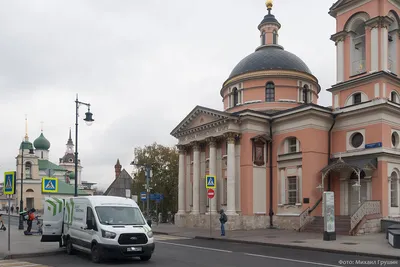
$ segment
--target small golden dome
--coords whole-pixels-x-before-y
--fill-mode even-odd
[[[272,9],[273,5],[273,0],[267,0],[266,3],[266,5],[268,9]]]

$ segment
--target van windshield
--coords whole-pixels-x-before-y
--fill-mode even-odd
[[[97,212],[98,218],[101,224],[110,225],[145,225],[145,222],[139,209],[134,207],[109,206],[100,206],[95,208],[96,212]]]

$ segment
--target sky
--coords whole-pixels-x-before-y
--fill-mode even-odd
[[[15,170],[15,158],[20,144],[25,134],[25,116],[28,122],[28,136],[32,143],[40,134],[43,126],[43,134],[51,142],[50,161],[57,163],[65,153],[69,130],[75,135],[75,100],[78,93],[79,101],[90,103],[95,122],[89,127],[83,121],[87,109],[84,105],[79,108],[78,152],[83,167],[82,180],[96,182],[99,189],[106,189],[114,178],[114,166],[118,157],[124,169],[131,173],[134,148],[157,143],[171,147],[178,142],[169,133],[196,105],[222,110],[221,86],[237,63],[255,50],[259,43],[258,25],[267,13],[264,0],[148,0],[142,1],[120,0],[38,0],[32,1],[14,0],[0,2],[0,108],[2,129],[0,137],[2,147],[0,157],[0,172]],[[319,98],[319,105],[331,106],[331,94],[325,90],[335,83],[336,74],[335,45],[329,38],[335,31],[335,19],[327,14],[334,0],[275,0],[272,12],[282,25],[279,34],[279,43],[288,51],[297,55],[306,63],[317,78],[322,88]]]

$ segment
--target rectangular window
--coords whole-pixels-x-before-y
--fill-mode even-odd
[[[93,211],[91,207],[87,207],[87,214],[86,223],[88,227],[88,229],[93,229],[91,230],[97,231],[97,226]]]
[[[398,207],[398,180],[392,178],[391,183],[391,207]]]
[[[298,203],[298,190],[297,177],[295,176],[290,176],[292,177],[287,177],[288,186],[287,184],[288,199],[287,204],[292,205],[296,205],[294,204]]]
[[[354,94],[353,97],[353,104],[356,104],[361,103],[361,93],[356,93],[358,94]]]
[[[288,139],[288,149],[289,151],[287,152],[292,153],[296,153],[297,151],[297,139],[295,138],[292,138]]]

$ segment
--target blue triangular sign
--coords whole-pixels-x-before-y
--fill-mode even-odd
[[[208,180],[207,185],[210,186],[214,186],[214,178],[213,177],[209,177]]]

